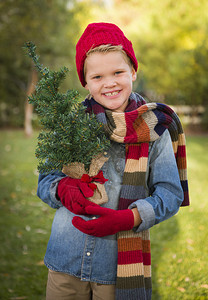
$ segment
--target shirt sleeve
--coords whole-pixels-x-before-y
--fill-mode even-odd
[[[39,175],[38,184],[37,195],[43,202],[47,203],[50,207],[54,208],[58,208],[62,206],[63,206],[56,196],[56,192],[58,184],[61,179],[67,175],[64,174],[59,172],[55,172],[47,175],[41,174]]]
[[[148,229],[154,225],[159,223],[171,217],[177,213],[183,200],[183,192],[180,180],[177,166],[173,150],[171,139],[167,129],[160,138],[153,143],[150,147],[148,162],[147,179],[147,186],[149,191],[149,195],[147,198],[138,200],[131,204],[129,208],[137,207],[141,217],[142,223],[135,230],[139,232]]]

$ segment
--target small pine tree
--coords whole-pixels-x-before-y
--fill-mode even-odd
[[[42,129],[38,137],[38,142],[35,153],[38,160],[38,171],[47,174],[55,170],[61,171],[63,166],[75,162],[79,162],[84,164],[86,171],[88,171],[92,158],[99,154],[104,152],[109,146],[109,142],[104,133],[103,125],[98,122],[95,115],[86,113],[83,104],[78,101],[78,92],[73,90],[68,90],[65,94],[59,91],[60,85],[65,78],[68,70],[65,66],[58,71],[52,71],[40,64],[38,55],[36,55],[36,47],[32,42],[28,42],[24,45],[29,55],[32,59],[40,75],[40,79],[36,87],[35,93],[29,98],[29,102],[34,105],[39,116]]]

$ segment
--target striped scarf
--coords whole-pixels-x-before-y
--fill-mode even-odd
[[[96,102],[93,98],[88,97],[83,104],[87,106],[87,112],[93,111],[97,116],[98,121],[103,123],[106,132],[110,139],[116,142],[126,144],[126,160],[118,209],[124,209],[128,208],[130,204],[139,199],[143,199],[147,196],[145,189],[145,182],[147,167],[149,147],[149,143],[158,139],[167,128],[169,130],[177,164],[182,187],[184,192],[184,199],[182,206],[189,205],[186,159],[185,138],[183,130],[179,119],[175,112],[168,106],[160,103],[146,103],[142,97],[136,93],[131,93],[128,106],[124,112],[114,112],[107,110]],[[132,231],[127,231],[119,232],[117,236],[118,248],[117,276],[116,287],[116,300],[133,300],[137,299],[146,300],[151,299],[151,264],[150,241],[149,229],[138,233]]]

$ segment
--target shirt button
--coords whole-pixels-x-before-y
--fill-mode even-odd
[[[87,252],[87,256],[90,256],[91,253],[89,252]]]

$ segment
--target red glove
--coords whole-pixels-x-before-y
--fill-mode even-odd
[[[132,229],[134,226],[134,215],[131,209],[121,210],[115,210],[107,208],[103,208],[96,204],[92,205],[88,205],[85,209],[86,213],[90,215],[99,215],[99,218],[87,221],[84,220],[80,217],[74,217],[72,220],[72,224],[79,230],[86,234],[91,235],[98,237],[101,237],[114,234],[120,231],[124,231]]]
[[[85,198],[86,197],[90,197],[93,195],[93,191],[89,188],[87,184],[80,181],[80,179],[74,179],[67,176],[60,180],[59,185],[58,183],[57,193],[59,198],[62,203],[67,209],[75,214],[86,214],[85,209],[85,207],[89,205],[93,205],[94,204]],[[84,186],[82,185],[84,184],[85,186],[84,191],[84,195],[81,190],[80,185]]]

